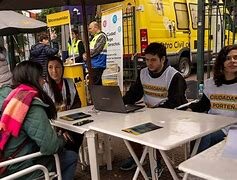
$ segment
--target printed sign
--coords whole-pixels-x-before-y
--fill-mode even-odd
[[[69,10],[65,11],[60,12],[47,15],[47,25],[48,27],[57,26],[68,24],[70,23],[70,15]]]
[[[108,38],[107,59],[107,68],[104,73],[103,76],[103,81],[108,82],[112,84],[111,82],[117,82],[117,85],[119,85],[120,89],[123,90],[123,38],[122,19],[123,21],[122,12],[122,8],[120,5],[119,7],[113,8],[113,9],[102,12],[102,17],[101,21],[102,31],[106,34]]]

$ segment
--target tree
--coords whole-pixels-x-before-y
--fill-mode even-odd
[[[44,9],[38,14],[37,19],[46,23],[46,16],[53,13],[60,12],[61,10],[61,8],[59,7],[55,8],[52,8]]]

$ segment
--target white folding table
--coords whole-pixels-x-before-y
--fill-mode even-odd
[[[94,180],[99,180],[100,178],[99,172],[99,168],[97,156],[96,147],[96,134],[94,131],[90,131],[90,123],[86,124],[82,126],[78,126],[72,125],[75,123],[83,120],[83,119],[72,121],[68,121],[60,119],[60,116],[63,116],[79,112],[84,112],[84,113],[92,115],[92,117],[87,118],[90,119],[95,119],[94,116],[96,116],[96,110],[95,112],[92,108],[92,106],[86,106],[88,107],[79,108],[71,110],[60,112],[59,111],[57,120],[52,120],[51,123],[54,126],[58,127],[75,132],[81,134],[83,134],[84,133],[87,140],[88,150],[89,155],[89,159],[91,174],[91,179]]]
[[[154,108],[156,109],[145,108],[133,113],[124,114],[105,112],[101,112],[96,118],[95,123],[90,124],[90,129],[93,130],[110,135],[124,139],[125,143],[138,166],[142,173],[145,179],[147,178],[142,169],[141,165],[138,160],[129,143],[131,141],[147,146],[149,152],[151,164],[152,178],[156,180],[154,173],[154,161],[152,162],[154,154],[152,148],[159,150],[174,180],[178,178],[166,154],[166,150],[167,151],[196,139],[199,139],[199,143],[201,137],[220,129],[226,126],[233,124],[237,122],[236,118],[225,117],[201,113],[197,113],[185,111],[173,110],[174,109]],[[159,129],[139,135],[134,135],[121,130],[124,129],[145,123],[151,122],[164,128]]]
[[[224,157],[222,156],[223,150],[223,148],[225,144],[225,140],[211,147],[195,156],[185,161],[179,165],[179,169],[185,172],[205,179],[212,180],[236,180],[237,178],[237,159],[233,159]]]
[[[151,160],[152,174],[153,179],[155,179],[154,172],[154,168],[155,164],[153,156],[153,149],[158,149],[170,171],[173,179],[178,179],[176,174],[166,154],[167,151],[196,139],[200,139],[201,137],[227,126],[237,122],[236,118],[225,117],[200,113],[189,112],[170,109],[158,108],[153,109],[145,108],[135,112],[126,114],[119,113],[105,112],[92,113],[91,119],[95,121],[80,127],[72,125],[72,124],[78,121],[71,122],[58,119],[59,120],[53,122],[53,125],[76,132],[81,133],[85,132],[88,144],[91,173],[92,180],[100,179],[99,170],[96,153],[95,132],[96,131],[110,135],[123,139],[146,180],[147,177],[142,168],[129,143],[131,141],[147,146],[145,150],[149,151],[150,159]],[[124,129],[142,124],[147,122],[151,122],[163,128],[139,135],[135,135],[121,131]],[[82,108],[59,113],[60,116],[77,112],[84,112],[86,113],[91,112],[92,106]]]

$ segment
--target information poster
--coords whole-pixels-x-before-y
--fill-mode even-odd
[[[123,88],[123,32],[122,19],[123,21],[122,12],[122,7],[115,7],[117,8],[110,9],[102,12],[102,16],[101,23],[102,31],[106,34],[108,38],[107,59],[107,68],[104,72],[102,77],[103,81],[103,84],[114,85],[118,84],[122,92]]]

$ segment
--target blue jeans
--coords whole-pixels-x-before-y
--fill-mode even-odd
[[[59,153],[59,157],[61,169],[62,177],[63,180],[73,180],[74,178],[75,173],[78,159],[78,154],[73,151],[67,150],[63,150],[63,151]]]
[[[225,135],[226,136],[222,130],[218,130],[220,131],[217,131],[208,135],[205,136],[201,138],[201,140],[197,153],[199,153],[205,150],[223,140],[224,140]]]

